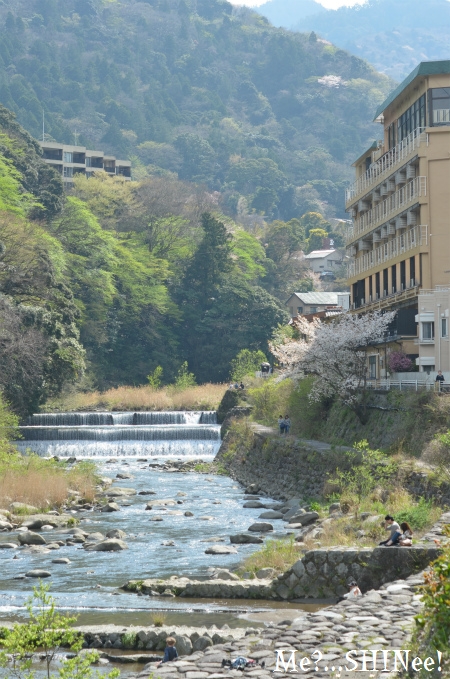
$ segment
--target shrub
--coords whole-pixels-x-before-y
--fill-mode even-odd
[[[411,359],[409,359],[405,353],[401,351],[391,351],[388,356],[388,366],[390,372],[409,372],[412,368],[413,365]]]
[[[257,421],[270,426],[276,425],[277,420],[280,414],[284,415],[288,411],[289,399],[292,393],[294,386],[290,378],[277,383],[274,379],[265,379],[262,385],[249,389],[248,391],[251,402],[254,405],[253,416]]]
[[[424,574],[425,583],[422,589],[424,608],[416,618],[417,629],[414,638],[415,651],[422,657],[440,651],[444,653],[440,664],[443,665],[440,676],[445,677],[450,676],[450,666],[448,654],[450,631],[450,542],[443,547],[443,553],[432,565],[430,570]],[[447,526],[447,533],[450,537],[450,531]],[[430,675],[424,672],[419,676]]]
[[[248,349],[242,349],[231,362],[231,367],[230,376],[232,381],[237,382],[241,381],[246,376],[252,374],[260,369],[260,364],[267,361],[265,354],[261,351],[252,351]]]
[[[182,390],[186,389],[190,387],[196,386],[196,382],[195,375],[188,370],[188,364],[186,360],[181,366],[179,370],[173,387],[177,390]]]
[[[254,573],[263,568],[270,567],[279,572],[284,572],[294,564],[299,558],[298,545],[295,543],[293,535],[286,539],[271,540],[267,540],[263,547],[245,559],[240,570]]]
[[[430,519],[433,515],[433,509],[434,509],[432,501],[426,499],[421,497],[418,502],[396,512],[395,514],[395,518],[398,523],[407,522],[411,527],[413,529],[419,530],[430,524]]]
[[[148,383],[150,387],[156,390],[160,388],[162,380],[163,368],[158,365],[154,370],[154,371],[147,376]]]

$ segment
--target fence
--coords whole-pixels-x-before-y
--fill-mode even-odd
[[[368,380],[367,384],[367,388],[373,390],[387,391],[391,390],[406,391],[415,391],[424,390],[445,393],[450,393],[450,383],[446,382],[424,381],[420,379],[403,380],[379,379],[377,380]]]

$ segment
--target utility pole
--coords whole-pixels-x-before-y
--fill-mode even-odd
[[[42,111],[42,142],[45,142],[45,113],[43,108]]]

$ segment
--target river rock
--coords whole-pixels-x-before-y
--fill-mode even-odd
[[[26,518],[22,523],[23,528],[38,530],[47,525],[52,526],[55,528],[61,528],[67,525],[69,521],[73,523],[73,517],[69,514],[54,515],[44,514],[36,514]]]
[[[103,494],[104,496],[109,497],[123,497],[127,496],[136,495],[136,490],[131,488],[125,488],[118,487],[107,490]]]
[[[238,534],[230,536],[230,542],[234,544],[261,544],[265,541],[261,537],[253,535],[246,533],[241,533],[243,534]]]
[[[13,526],[11,523],[5,520],[0,520],[0,531],[12,530]]]
[[[44,532],[48,532],[54,530],[54,526],[48,524],[41,526],[41,530]]]
[[[254,494],[258,492],[259,490],[259,485],[255,483],[251,483],[247,488],[246,487],[245,494]]]
[[[259,579],[271,579],[275,577],[276,573],[275,569],[267,567],[261,569],[256,572],[256,577]]]
[[[48,571],[37,569],[29,571],[25,574],[26,577],[35,578],[44,578],[51,577],[51,573]]]
[[[18,547],[18,545],[14,543],[12,543],[0,542],[0,549],[17,549]]]
[[[117,474],[116,473],[116,478],[124,480],[129,479],[133,479],[134,477],[130,474],[125,472],[121,472]]]
[[[300,513],[293,515],[289,520],[289,524],[295,524],[295,523],[303,525],[307,525],[314,522],[319,518],[319,514],[313,510],[309,512]]]
[[[104,513],[109,513],[113,512],[120,511],[120,508],[118,504],[114,502],[109,502],[99,510]]]
[[[172,540],[168,540],[161,543],[161,546],[176,546],[174,541]]]
[[[237,552],[236,548],[228,546],[222,545],[212,545],[205,550],[205,554],[220,555],[229,554],[233,554],[237,553]]]
[[[201,516],[200,515],[199,520],[208,521],[214,520],[214,517],[212,516]]]
[[[212,576],[211,579],[226,580],[231,580],[235,581],[240,580],[239,576],[238,576],[234,573],[233,573],[226,569],[217,569]]]
[[[92,542],[93,541],[100,541],[105,539],[105,535],[99,532],[95,532],[87,534],[86,539]],[[117,531],[113,530],[114,531],[109,531],[109,533],[107,533],[106,537],[119,537],[117,538],[125,537],[125,533],[121,531]],[[110,535],[110,533],[116,533],[114,532],[123,533],[123,535]]]
[[[193,647],[193,651],[202,651],[209,647],[213,645],[212,639],[206,636],[201,636],[194,642]],[[191,678],[194,679],[196,678]]]
[[[158,515],[150,518],[150,521],[159,522],[159,521],[163,521],[163,517]]]
[[[20,502],[12,502],[9,506],[10,510],[14,513],[23,514],[31,514],[35,513],[35,514],[39,512],[38,508],[28,504]]]
[[[124,550],[128,548],[127,544],[123,540],[111,538],[95,544],[90,544],[85,547],[86,551],[120,551]]]
[[[261,522],[257,522],[253,524],[248,528],[249,531],[258,532],[266,532],[273,531],[273,525],[269,523]]]
[[[142,490],[137,493],[139,495],[156,495],[156,492],[151,490]]]
[[[69,535],[75,535],[73,536],[80,535],[86,537],[87,537],[88,533],[82,529],[78,527],[74,527],[76,528],[72,528],[65,531],[63,531]]]
[[[42,545],[46,544],[46,540],[43,536],[38,534],[31,531],[28,531],[23,533],[19,533],[18,540],[21,545]]]
[[[115,538],[122,539],[126,537],[126,533],[123,531],[119,529],[112,529],[106,533],[106,537],[109,538]],[[92,537],[93,533],[89,536]],[[102,538],[103,540],[103,535]]]
[[[243,508],[264,508],[264,504],[259,501],[253,500],[249,500],[251,501],[248,501],[243,504]]]
[[[185,511],[184,514],[184,516],[188,517],[192,517],[195,515],[190,511]]]
[[[176,646],[179,656],[190,655],[192,652],[193,647],[190,639],[188,636],[180,635],[176,635]]]
[[[52,559],[52,563],[59,564],[67,564],[71,563],[70,559],[66,557],[59,557],[61,558]]]
[[[258,518],[263,519],[281,519],[283,518],[283,514],[278,511],[271,510],[261,513],[258,517]]]

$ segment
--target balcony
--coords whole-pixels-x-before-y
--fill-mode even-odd
[[[379,158],[369,166],[368,170],[346,189],[346,209],[353,205],[358,197],[371,190],[374,186],[394,172],[397,167],[411,156],[426,139],[426,134],[423,128],[417,128],[398,144]]]
[[[381,245],[375,248],[371,251],[355,259],[348,264],[348,279],[356,276],[385,263],[408,251],[422,245],[428,245],[428,229],[427,225],[420,225],[411,228],[404,233]]]
[[[374,300],[364,301],[357,307],[354,302],[351,307],[350,311],[354,312],[358,312],[362,311],[367,312],[371,312],[385,309],[389,309],[401,303],[408,302],[416,299],[419,294],[420,288],[418,284],[413,286],[396,292]]]
[[[366,234],[371,230],[392,218],[399,210],[406,209],[411,203],[415,202],[421,197],[426,195],[427,185],[425,176],[418,176],[400,189],[368,211],[355,221],[352,227],[349,228],[347,235],[347,244]]]

